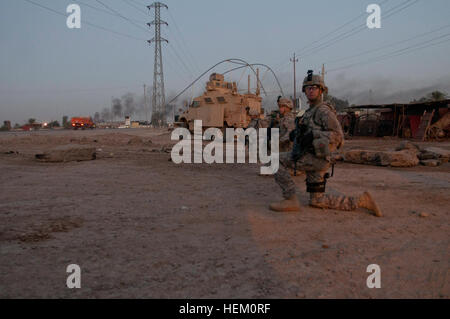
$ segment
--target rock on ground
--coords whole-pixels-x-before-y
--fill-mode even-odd
[[[417,154],[421,153],[420,152],[420,147],[408,141],[402,141],[399,146],[395,149],[397,151],[408,150],[412,151]]]
[[[149,139],[148,139],[144,141],[142,138],[136,136],[129,139],[127,144],[130,145],[144,145],[149,146],[153,145],[153,142]]]
[[[359,150],[350,150],[344,154],[344,158],[345,162],[353,163],[358,164],[363,164],[381,166],[404,167],[410,167],[415,166],[419,164],[419,160],[414,150],[405,149],[401,151],[381,151]]]
[[[424,156],[428,155],[433,157],[431,158],[438,159],[444,162],[448,162],[450,157],[450,151],[446,150],[436,147],[428,147],[424,149],[423,148],[422,155]]]
[[[425,166],[434,167],[438,166],[442,163],[438,160],[432,159],[428,160],[424,160],[420,161],[420,164]]]

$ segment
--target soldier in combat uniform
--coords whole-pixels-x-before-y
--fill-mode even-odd
[[[298,169],[306,172],[306,180],[307,190],[310,194],[310,206],[321,208],[327,208],[347,211],[351,211],[361,207],[370,210],[377,216],[382,216],[381,212],[371,195],[367,191],[358,197],[332,195],[325,193],[326,180],[329,176],[328,172],[332,161],[331,154],[342,146],[344,137],[341,126],[337,119],[334,108],[330,105],[323,102],[323,94],[327,89],[320,75],[316,75],[310,70],[304,80],[302,89],[308,100],[310,107],[305,113],[296,131],[296,143],[292,152],[280,152],[280,166],[275,176],[276,183],[281,187],[284,199],[280,202],[272,203],[269,209],[280,212],[300,211],[300,204],[296,195],[296,186],[289,173],[288,168]]]
[[[279,142],[280,152],[287,152],[292,149],[293,143],[290,139],[290,132],[295,129],[295,114],[292,112],[293,108],[293,104],[291,100],[283,97],[279,95],[277,102],[278,110],[272,112],[269,119],[259,120],[256,125],[250,125],[250,127],[259,128],[268,128],[268,139],[271,139],[270,128],[279,128]]]
[[[279,123],[278,128],[279,126],[279,138],[280,152],[287,152],[291,150],[293,145],[292,141],[290,139],[290,132],[295,129],[295,116],[292,111],[293,107],[293,103],[290,99],[279,97],[278,100],[279,112],[280,116]]]

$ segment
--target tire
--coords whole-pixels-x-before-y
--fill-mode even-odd
[[[226,128],[230,128],[225,121],[223,124],[223,127],[221,128],[223,139],[223,143],[226,143]]]
[[[188,128],[188,123],[184,120],[182,120],[180,125],[179,126],[179,127],[188,129],[189,127]]]

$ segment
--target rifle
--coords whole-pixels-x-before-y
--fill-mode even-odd
[[[291,153],[291,158],[294,162],[294,176],[296,176],[297,168],[297,162],[305,153],[309,152],[314,154],[313,139],[314,139],[312,131],[307,133],[308,128],[305,124],[301,124],[298,117],[295,121],[296,125],[296,128],[290,132],[290,140],[294,142],[293,149]]]

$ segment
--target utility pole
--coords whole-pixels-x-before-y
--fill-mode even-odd
[[[146,124],[147,126],[148,118],[147,106],[146,97],[146,84],[143,85],[144,89],[144,104],[145,116]]]
[[[111,98],[111,104],[110,111],[111,109],[110,116],[110,125],[112,125],[113,118],[114,114],[113,105],[113,101],[114,97],[112,95]]]
[[[322,81],[325,82],[325,67],[323,63],[322,65],[322,72],[321,77],[322,75]]]
[[[168,9],[167,5],[160,2],[155,2],[147,7],[150,10],[154,8],[154,20],[146,25],[150,27],[155,26],[155,36],[147,42],[151,43],[155,42],[154,59],[153,92],[152,99],[152,123],[165,126],[166,125],[165,110],[165,98],[164,81],[163,68],[162,55],[161,42],[168,42],[167,40],[161,37],[161,24],[168,25],[166,22],[160,19],[160,9],[163,7]]]
[[[325,83],[325,67],[323,63],[322,65],[322,75],[321,73],[322,78],[322,82]],[[328,92],[324,92],[323,97],[324,100],[326,100],[328,96]]]
[[[173,128],[175,125],[175,109],[176,105],[174,104],[172,105],[172,109],[173,123]]]
[[[296,59],[295,54],[295,52],[294,51],[293,59],[290,59],[291,62],[293,62],[294,76],[294,111],[297,111],[297,105],[296,88],[296,62],[298,62],[298,59]]]
[[[257,83],[256,90],[255,94],[258,96],[260,95],[260,87],[259,72],[259,68],[257,68],[256,73],[257,74],[256,83]]]

